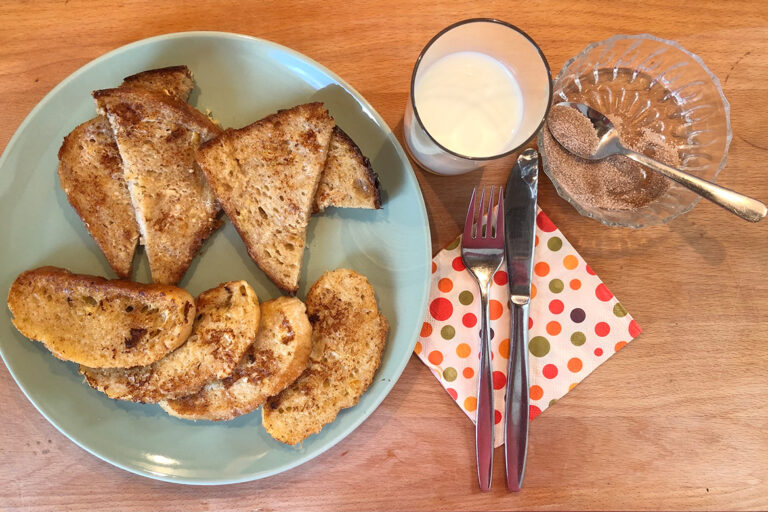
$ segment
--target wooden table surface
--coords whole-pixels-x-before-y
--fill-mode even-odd
[[[0,510],[117,510],[122,511],[422,509],[427,510],[508,509],[768,509],[768,221],[753,226],[704,203],[666,226],[636,231],[608,228],[576,214],[543,179],[539,203],[641,325],[644,333],[533,422],[525,490],[515,496],[504,492],[501,452],[497,451],[494,491],[481,494],[475,480],[473,427],[415,356],[390,395],[365,423],[336,447],[301,467],[265,480],[229,486],[191,487],[154,481],[122,471],[84,452],[45,421],[16,386],[4,366],[0,371]],[[634,3],[581,1],[475,2],[468,0],[438,2],[394,1],[253,2],[79,1],[34,2],[5,0],[0,5],[0,148],[4,148],[21,121],[46,93],[77,68],[110,50],[142,38],[177,31],[216,29],[262,37],[302,52],[338,73],[371,102],[400,137],[411,69],[418,52],[433,34],[456,20],[480,16],[498,17],[522,27],[541,45],[555,74],[565,61],[589,43],[620,33],[648,33],[675,40],[702,58],[721,81],[732,110],[733,139],[721,183],[768,201],[768,108],[768,2],[697,2],[687,7],[667,0]],[[458,234],[470,187],[478,183],[502,184],[510,164],[510,160],[478,172],[455,178],[436,177],[415,169],[428,207],[434,252]]]

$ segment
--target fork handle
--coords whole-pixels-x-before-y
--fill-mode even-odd
[[[528,346],[528,320],[529,306],[527,302],[522,304],[512,303],[511,320],[511,333],[512,351],[509,360],[505,414],[505,453],[507,488],[514,492],[520,491],[523,483],[526,460],[528,440],[529,412],[529,398],[528,391],[529,387]]]
[[[477,401],[476,442],[476,455],[479,485],[481,490],[488,491],[491,487],[494,449],[494,435],[495,413],[493,395],[491,360],[490,325],[488,302],[489,284],[481,287],[481,346],[479,379]]]

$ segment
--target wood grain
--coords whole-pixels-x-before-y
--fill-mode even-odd
[[[4,419],[0,437],[0,510],[74,510],[157,511],[186,510],[450,510],[499,509],[768,510],[768,222],[752,226],[705,203],[666,226],[638,231],[610,229],[578,215],[543,180],[539,203],[643,327],[645,333],[533,422],[525,491],[515,496],[505,493],[499,450],[492,493],[479,493],[473,467],[473,428],[420,362],[413,358],[396,387],[371,418],[339,445],[299,468],[262,481],[222,487],[188,487],[152,481],[117,469],[86,453],[51,427],[23,396],[4,367],[0,371],[0,402]],[[399,136],[411,69],[419,50],[434,33],[457,19],[491,15],[519,25],[541,44],[554,72],[587,44],[620,33],[647,32],[676,41],[700,56],[721,80],[732,108],[733,141],[721,183],[768,201],[765,161],[768,156],[768,3],[747,1],[682,3],[656,0],[632,3],[559,0],[518,2],[456,0],[429,3],[412,1],[236,2],[80,1],[37,2],[6,0],[0,6],[0,148],[4,148],[23,118],[51,88],[82,65],[115,47],[149,36],[185,30],[217,30],[243,33],[273,40],[312,57],[341,75],[369,100]],[[445,179],[416,170],[428,208],[435,252],[458,234],[470,187],[478,183],[503,184],[509,160],[469,175]]]

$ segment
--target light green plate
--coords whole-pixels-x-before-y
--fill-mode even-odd
[[[266,41],[239,35],[209,32],[190,32],[155,37],[122,47],[84,66],[62,82],[35,107],[12,138],[0,162],[0,289],[5,293],[19,272],[45,265],[56,265],[76,272],[115,277],[60,188],[56,174],[58,150],[63,137],[77,125],[95,116],[90,91],[118,85],[123,77],[150,68],[186,64],[194,74],[197,86],[189,101],[200,110],[210,109],[223,126],[240,127],[282,108],[312,101],[323,101],[335,119],[369,157],[381,180],[383,209],[375,211],[332,209],[311,219],[299,294],[303,298],[309,286],[326,270],[345,266],[366,275],[374,286],[380,307],[391,324],[388,345],[373,384],[355,407],[342,411],[334,422],[296,448],[275,442],[262,428],[259,411],[226,423],[190,422],[171,418],[157,406],[114,401],[84,385],[73,364],[54,359],[41,344],[31,342],[14,330],[6,307],[0,319],[0,353],[17,384],[48,421],[81,447],[116,466],[152,478],[189,484],[216,484],[240,482],[269,476],[306,462],[342,440],[374,411],[396,382],[409,359],[421,325],[427,298],[431,251],[429,229],[423,199],[407,157],[386,123],[363,97],[333,73],[299,53]],[[207,242],[180,284],[195,295],[226,280],[246,279],[264,301],[280,293],[251,260],[229,221]],[[142,253],[136,279],[147,282],[147,264]]]

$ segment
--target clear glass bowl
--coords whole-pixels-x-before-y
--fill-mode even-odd
[[[717,79],[698,56],[687,51],[676,42],[643,34],[634,36],[619,35],[591,44],[575,57],[566,62],[555,80],[553,91],[553,102],[574,101],[585,103],[608,115],[621,111],[631,119],[621,127],[637,130],[647,127],[659,132],[678,149],[682,170],[713,182],[726,163],[728,148],[732,138],[730,123],[730,108]],[[692,209],[701,197],[674,183],[657,199],[635,210],[608,210],[581,203],[561,185],[551,171],[543,142],[545,127],[539,132],[538,140],[544,170],[559,194],[583,215],[593,218],[607,225],[637,228],[663,224]]]

